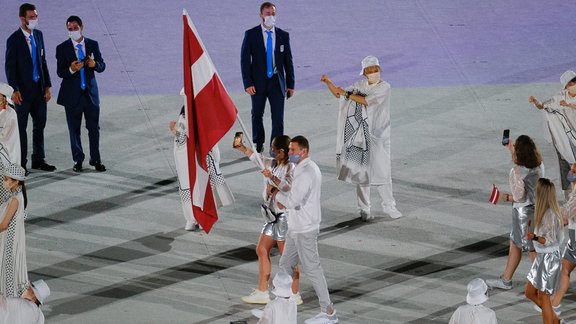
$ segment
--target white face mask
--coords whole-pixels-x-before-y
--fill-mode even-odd
[[[380,72],[374,72],[376,73],[371,73],[366,75],[367,78],[369,83],[371,84],[378,83],[376,82],[380,81]]]
[[[35,20],[30,19],[32,20],[28,20],[27,27],[28,29],[33,30],[37,27],[38,21],[38,19],[33,19]]]
[[[265,16],[264,19],[264,25],[271,28],[275,26],[276,21],[276,17],[274,16]]]
[[[79,30],[75,31],[69,31],[69,36],[72,40],[77,41],[79,41],[82,37],[81,31]]]
[[[567,88],[568,92],[572,94],[576,94],[576,84],[573,85],[568,87]]]

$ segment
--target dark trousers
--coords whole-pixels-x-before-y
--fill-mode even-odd
[[[21,151],[21,164],[25,169],[27,162],[27,149],[28,145],[27,136],[28,115],[32,116],[33,128],[32,136],[33,148],[31,158],[33,164],[43,162],[45,158],[44,141],[44,133],[47,117],[47,107],[43,91],[38,88],[38,91],[33,94],[23,97],[22,105],[16,105],[16,110],[18,118],[18,122]]]
[[[258,144],[263,144],[265,141],[265,131],[263,123],[263,117],[266,103],[266,99],[270,102],[271,112],[272,128],[270,142],[271,143],[272,139],[279,136],[284,135],[284,127],[283,123],[284,115],[284,97],[282,92],[277,74],[274,74],[272,78],[267,79],[265,90],[257,90],[255,95],[251,96],[252,104],[252,109],[251,113],[252,121],[252,142]]]
[[[84,115],[86,127],[88,134],[90,150],[90,162],[101,162],[99,148],[99,114],[100,110],[99,106],[94,105],[87,94],[83,94],[76,106],[66,106],[65,109],[68,128],[69,132],[72,155],[74,162],[83,162],[85,157],[82,147],[81,138],[81,130],[82,116]]]
[[[570,189],[570,183],[567,178],[567,176],[569,172],[571,167],[570,163],[565,160],[558,151],[557,149],[556,151],[557,155],[559,164],[560,177],[561,181],[561,186],[563,190],[567,190]]]

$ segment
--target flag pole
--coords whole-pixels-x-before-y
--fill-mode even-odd
[[[261,158],[260,154],[256,154],[255,156],[258,165],[261,170],[264,170],[265,168],[264,164]],[[246,127],[243,122],[238,113],[237,118],[237,120],[239,123],[244,133],[245,134],[249,134]],[[249,142],[251,150],[256,153],[257,151],[255,147],[253,142],[250,140]]]

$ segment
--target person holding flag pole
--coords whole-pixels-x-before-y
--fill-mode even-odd
[[[184,31],[183,36],[183,71],[184,87],[183,92],[185,99],[185,115],[186,148],[181,156],[180,167],[178,173],[180,188],[189,191],[190,202],[183,199],[183,208],[192,214],[195,220],[207,234],[218,219],[217,206],[232,203],[233,199],[223,180],[218,164],[219,157],[217,144],[220,140],[232,127],[238,116],[238,112],[226,90],[206,49],[203,44],[195,27],[185,8],[183,14]]]

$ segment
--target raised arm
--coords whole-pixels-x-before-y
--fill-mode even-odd
[[[330,91],[336,98],[340,98],[340,96],[345,94],[346,91],[342,88],[338,87],[336,87],[333,83],[328,77],[327,75],[322,75],[320,80],[325,83]]]

